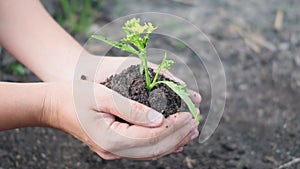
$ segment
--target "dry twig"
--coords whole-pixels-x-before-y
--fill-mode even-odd
[[[265,48],[271,51],[276,51],[276,48],[274,44],[268,41],[262,36],[258,34],[254,33],[248,32],[244,30],[240,27],[238,26],[234,26],[233,28],[245,41],[245,43],[255,52],[260,54],[261,48]]]
[[[300,162],[300,158],[296,158],[292,160],[278,167],[280,168],[277,169],[282,169],[287,167],[291,167],[290,166]]]
[[[279,10],[276,12],[276,15],[274,25],[275,30],[278,31],[282,30],[282,26],[284,15],[283,11]]]

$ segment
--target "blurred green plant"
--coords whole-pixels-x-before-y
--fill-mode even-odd
[[[281,10],[285,13],[287,14],[291,9],[292,8],[290,3],[287,2],[285,3],[281,6]]]
[[[9,69],[13,74],[20,75],[22,76],[27,74],[28,72],[27,68],[25,68],[22,64],[18,63],[14,63],[16,64],[12,64]]]
[[[88,29],[96,19],[98,13],[102,6],[104,0],[72,0],[74,1],[68,0],[60,0],[60,5],[61,7],[57,12],[55,17],[58,23],[61,25],[71,33],[80,33],[87,34]]]

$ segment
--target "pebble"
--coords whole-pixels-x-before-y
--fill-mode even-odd
[[[285,51],[289,49],[290,47],[289,43],[285,42],[283,42],[278,45],[278,49],[281,51]]]
[[[0,158],[7,155],[9,153],[7,151],[3,150],[0,149]]]
[[[41,152],[41,157],[45,159],[47,157],[46,154],[42,153]]]
[[[291,87],[293,90],[294,91],[300,94],[300,71],[294,71],[291,76]]]
[[[238,152],[239,155],[241,155],[245,154],[245,150],[241,149],[239,149]]]
[[[275,153],[276,152],[278,154],[282,153],[281,152],[280,149],[276,149]]]
[[[247,89],[248,89],[248,85],[246,84],[240,84],[239,87],[240,90],[243,91]]]
[[[227,144],[222,144],[222,146],[225,150],[230,151],[234,151],[237,147],[237,145],[235,144],[229,144],[225,143]]]
[[[296,55],[294,58],[294,59],[296,66],[300,67],[300,55]]]

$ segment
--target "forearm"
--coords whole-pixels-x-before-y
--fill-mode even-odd
[[[45,81],[72,80],[75,67],[79,56],[82,50],[81,44],[79,44],[55,22],[43,7],[39,1],[35,0],[9,0],[5,1],[0,1],[0,43],[16,57],[20,61],[24,64],[38,76]]]
[[[0,130],[5,130],[22,127],[33,126],[43,126],[45,125],[41,119],[43,118],[43,106],[47,91],[46,84],[40,83],[16,83],[0,82]]]

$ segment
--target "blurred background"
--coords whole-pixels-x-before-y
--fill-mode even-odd
[[[172,154],[154,161],[133,161],[124,159],[112,161],[103,160],[91,151],[88,147],[71,136],[54,129],[40,128],[26,128],[0,132],[0,169],[21,168],[43,168],[47,169],[54,168],[109,169],[120,168],[137,169],[144,168],[157,169],[192,168],[211,169],[215,168],[222,169],[240,168],[245,169],[289,168],[294,169],[300,168],[300,111],[300,0],[252,0],[244,1],[232,0],[228,1],[224,0],[167,0],[163,1],[131,0],[126,1],[116,0],[42,0],[43,4],[56,21],[83,45],[90,35],[107,23],[113,20],[126,15],[141,12],[161,12],[173,14],[184,18],[197,26],[209,37],[219,54],[225,69],[227,84],[227,96],[225,110],[220,124],[213,136],[203,144],[199,144],[196,140],[187,145],[182,153]],[[0,47],[0,81],[23,82],[40,81],[37,77],[16,60],[4,49]],[[200,106],[202,117],[206,118],[210,103],[209,83],[205,72],[199,72],[197,81],[200,85],[199,90],[203,97],[203,101]],[[177,51],[184,55],[193,57],[194,53],[183,44],[166,41],[164,43],[156,40],[158,44]],[[111,54],[119,55],[117,52],[111,51]]]

